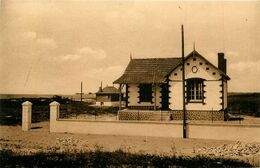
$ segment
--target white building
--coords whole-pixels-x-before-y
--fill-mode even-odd
[[[149,120],[148,114],[150,110],[150,119],[158,110],[164,112],[164,116],[169,116],[173,119],[182,119],[183,101],[182,74],[182,57],[177,58],[161,58],[131,59],[123,75],[113,83],[119,84],[121,88],[124,87],[126,95],[125,103],[126,109],[121,111],[120,110],[121,119],[131,119],[130,115],[134,116],[135,112],[139,111],[138,118],[141,110],[145,110],[146,113],[144,118]],[[224,53],[218,53],[218,67],[215,66],[195,50],[185,57],[185,105],[187,112],[187,119],[202,120],[224,120],[224,114],[227,109],[227,81],[230,79],[226,73],[226,59],[224,59]]]
[[[119,90],[113,86],[108,86],[104,88],[102,88],[102,85],[97,93],[96,91],[96,105],[99,106],[109,106],[114,107],[119,106]]]

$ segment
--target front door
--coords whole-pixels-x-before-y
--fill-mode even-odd
[[[167,83],[163,84],[161,84],[161,110],[168,110],[169,108],[169,88]]]

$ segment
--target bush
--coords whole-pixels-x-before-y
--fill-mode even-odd
[[[68,152],[60,153],[50,152],[52,153],[38,153],[31,155],[18,155],[9,151],[0,151],[0,167],[64,167],[126,167],[149,167],[147,166],[156,167],[171,167],[175,166],[180,167],[253,167],[248,163],[242,161],[220,158],[212,158],[200,156],[193,157],[175,156],[161,156],[145,154],[136,154],[126,153],[121,150],[119,150],[112,152],[97,151],[93,152],[69,153]]]
[[[248,115],[258,117],[260,117],[260,103],[259,105],[260,99],[260,93],[229,93],[228,98],[228,109],[229,113],[238,114]]]

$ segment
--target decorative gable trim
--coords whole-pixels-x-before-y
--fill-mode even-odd
[[[219,72],[223,79],[228,80],[230,80],[230,77],[227,75],[213,64],[204,57],[201,55],[195,50],[193,51],[192,51],[189,55],[185,57],[184,64],[191,58],[189,57],[193,57],[195,56],[200,58],[205,61],[205,64],[208,65],[212,66],[217,72]],[[174,71],[181,66],[182,66],[182,61],[181,63],[176,66],[176,67],[172,69],[168,75],[170,75]]]

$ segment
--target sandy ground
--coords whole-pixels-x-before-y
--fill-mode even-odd
[[[167,138],[155,137],[120,136],[108,135],[98,135],[80,134],[58,133],[49,133],[49,122],[41,122],[32,124],[32,129],[27,132],[22,131],[21,126],[0,126],[0,149],[9,149],[15,152],[23,153],[27,154],[42,151],[42,152],[57,150],[57,151],[72,150],[87,150],[85,151],[99,149],[106,151],[113,151],[121,149],[127,152],[138,153],[142,153],[171,155],[173,154],[189,156],[194,156],[200,154],[200,149],[204,148],[208,148],[217,147],[221,145],[228,145],[236,143],[236,142],[231,141],[209,140],[195,139]],[[256,166],[260,166],[260,157],[259,153],[255,155],[235,157],[236,158],[242,160],[248,161]],[[260,146],[260,143],[256,144]]]

